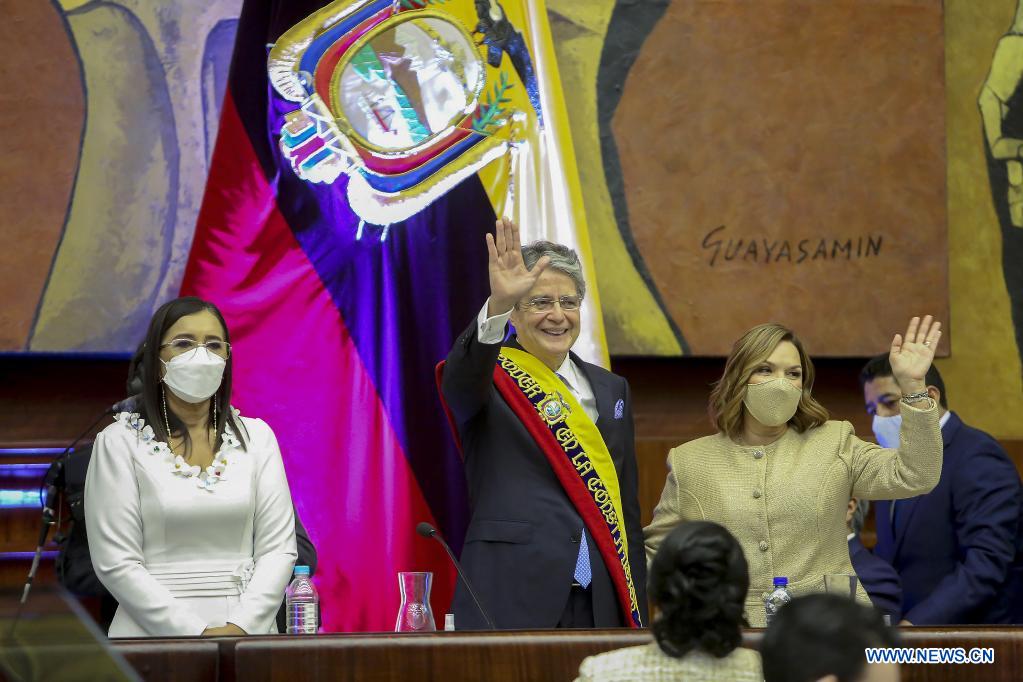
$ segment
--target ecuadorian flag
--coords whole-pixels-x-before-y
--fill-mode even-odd
[[[234,347],[236,404],[244,414],[265,418],[278,436],[297,509],[318,550],[322,622],[327,631],[391,630],[399,607],[397,571],[434,571],[433,608],[439,622],[450,602],[455,574],[438,546],[413,532],[420,520],[435,524],[458,552],[469,515],[464,475],[435,387],[433,369],[482,306],[489,292],[484,236],[502,213],[520,222],[527,239],[546,238],[576,247],[588,269],[589,291],[577,353],[607,365],[600,312],[566,115],[543,0],[248,0],[244,2],[213,161],[181,292],[217,302],[228,318]],[[318,146],[296,161],[293,148],[307,145],[301,124],[285,129],[300,104],[279,87],[281,77],[344,112],[336,126],[360,144],[337,144],[350,154],[348,169],[334,179],[298,176],[326,157]],[[442,135],[436,112],[450,73],[464,82],[478,76],[464,121]],[[476,142],[502,151],[477,167],[464,162]],[[388,140],[401,138],[414,149],[404,156],[385,153]],[[418,26],[387,33],[383,22],[414,19]],[[435,43],[442,62],[412,52]]]

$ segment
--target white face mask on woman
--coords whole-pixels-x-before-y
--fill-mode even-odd
[[[775,378],[764,382],[747,385],[743,402],[750,414],[760,423],[770,427],[779,426],[789,421],[796,413],[803,391],[786,378]]]
[[[192,351],[163,362],[165,373],[162,381],[178,398],[189,403],[200,403],[214,395],[220,386],[226,365],[226,359],[207,351],[203,346]]]
[[[875,414],[873,417],[872,428],[879,445],[885,448],[898,448],[900,444],[901,418],[901,414],[890,416],[880,416]]]

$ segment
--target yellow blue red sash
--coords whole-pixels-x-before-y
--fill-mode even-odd
[[[629,626],[643,627],[629,561],[629,540],[625,527],[618,476],[613,461],[599,430],[555,373],[531,354],[516,348],[502,347],[494,373],[495,385],[511,409],[520,419],[549,461],[559,481],[582,518],[611,576],[619,603]],[[635,542],[642,542],[641,538],[630,538]]]

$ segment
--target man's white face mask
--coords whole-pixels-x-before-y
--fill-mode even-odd
[[[880,416],[875,414],[873,417],[872,428],[878,442],[882,447],[897,449],[900,443],[899,435],[900,435],[902,420],[901,415],[887,416]]]

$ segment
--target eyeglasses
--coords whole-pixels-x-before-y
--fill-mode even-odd
[[[200,343],[192,339],[184,338],[176,338],[160,346],[160,349],[170,348],[173,356],[179,356],[187,353],[196,351],[199,347],[203,347],[209,352],[225,359],[230,358],[231,347],[230,343],[218,340],[212,340],[204,343]]]
[[[581,306],[582,300],[579,296],[563,296],[557,299],[549,297],[536,297],[522,304],[521,307],[526,310],[537,313],[544,313],[551,312],[557,303],[563,311],[569,312],[578,310]]]

